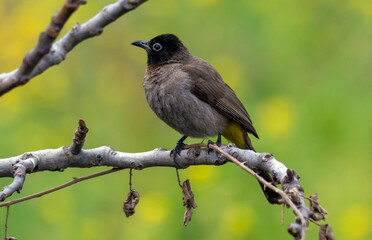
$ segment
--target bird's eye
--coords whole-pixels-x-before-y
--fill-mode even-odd
[[[156,51],[160,51],[162,49],[162,45],[159,43],[155,43],[153,46],[153,50]]]

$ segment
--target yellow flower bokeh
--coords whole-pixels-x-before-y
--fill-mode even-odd
[[[277,137],[281,137],[287,135],[291,130],[295,120],[295,109],[294,105],[290,99],[284,96],[274,96],[269,98],[262,102],[258,109],[256,118],[256,122],[261,125],[260,129],[270,136]]]
[[[145,196],[142,196],[140,201],[137,207],[136,214],[138,214],[138,216],[139,220],[144,222],[144,224],[155,225],[161,224],[161,222],[169,215],[168,199],[161,195],[157,193],[150,193]]]
[[[239,87],[243,80],[243,79],[242,75],[243,71],[242,63],[236,58],[228,54],[222,54],[220,53],[212,58],[211,60],[210,58],[210,63],[218,70],[224,80],[230,87],[236,91],[238,91]],[[249,79],[244,79],[244,84],[245,88],[249,88]]]
[[[344,238],[352,240],[357,239],[366,239],[367,234],[371,233],[372,228],[371,225],[372,215],[372,211],[370,206],[366,204],[355,204],[346,208],[346,210],[342,214],[340,220],[340,230]]]
[[[369,17],[367,18],[372,18],[372,2],[369,0],[349,0],[352,7],[357,11],[359,11],[365,15],[363,16]]]
[[[207,182],[212,183],[214,178],[218,176],[219,170],[217,167],[211,166],[205,166],[201,165],[203,166],[192,166],[185,170],[192,183],[198,184],[199,183],[203,183]]]
[[[231,205],[225,209],[224,214],[224,218],[221,224],[221,228],[228,231],[223,234],[229,237],[230,240],[232,236],[237,237],[247,236],[252,229],[255,223],[254,224],[256,217],[256,213],[254,209],[249,206],[245,204],[239,203],[241,204],[237,204]]]

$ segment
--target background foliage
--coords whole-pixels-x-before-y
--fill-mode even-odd
[[[193,54],[210,61],[220,72],[226,81],[236,92],[248,110],[261,139],[253,142],[258,151],[272,152],[276,158],[297,171],[307,194],[319,193],[321,203],[329,212],[329,221],[338,239],[371,239],[372,189],[370,177],[372,148],[371,74],[372,3],[368,0],[255,1],[189,0],[179,1],[151,0],[108,27],[100,37],[86,41],[71,52],[63,63],[48,70],[25,86],[8,93],[0,99],[0,158],[14,156],[29,151],[70,145],[79,118],[85,119],[90,130],[85,147],[90,148],[109,145],[120,151],[135,152],[146,151],[158,147],[173,148],[180,135],[157,119],[146,103],[142,87],[146,57],[143,51],[129,45],[134,40],[147,40],[159,34],[168,32],[177,34]],[[9,235],[22,239],[98,239],[289,239],[286,229],[287,223],[294,220],[290,210],[285,214],[285,224],[281,225],[281,207],[268,205],[256,181],[238,168],[228,164],[222,167],[195,167],[180,171],[182,179],[190,178],[198,205],[189,227],[182,227],[183,208],[181,191],[178,186],[174,169],[154,168],[134,172],[134,188],[140,192],[142,198],[135,215],[127,220],[121,210],[128,188],[128,172],[121,172],[82,183],[50,195],[11,207]],[[44,30],[51,17],[64,3],[60,0],[37,1],[25,0],[0,0],[0,72],[8,72],[18,67],[24,55],[35,45],[39,33]],[[23,196],[61,184],[75,176],[87,175],[100,169],[68,169],[61,173],[41,173],[29,175],[22,193],[11,198]],[[85,22],[111,1],[100,1],[90,1],[76,12],[65,28],[64,33],[76,22]],[[310,224],[309,239],[315,239],[319,228]],[[0,226],[4,226],[5,208],[0,210]],[[6,185],[12,179],[0,179],[0,186]]]

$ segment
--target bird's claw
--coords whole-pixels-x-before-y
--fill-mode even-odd
[[[215,143],[210,140],[208,140],[207,147],[208,151],[208,155],[213,149],[210,148],[209,145],[213,145],[215,144],[219,147],[221,147],[221,141],[222,143],[221,138],[221,134],[219,134],[216,143]]]
[[[211,148],[210,149],[210,145],[214,145],[216,143],[212,142],[214,141],[208,140],[207,147],[208,154],[212,151],[214,150]]]
[[[180,153],[186,145],[187,144],[185,144],[182,142],[178,141],[174,149],[171,150],[170,155],[175,162],[176,160],[177,155],[180,155]]]
[[[216,142],[216,145],[219,147],[221,147],[222,141],[221,142],[221,138],[220,136]]]

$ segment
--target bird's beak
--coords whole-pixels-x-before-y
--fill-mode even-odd
[[[139,40],[141,41],[135,41],[131,43],[132,45],[140,47],[144,49],[148,52],[151,50],[149,46],[149,42],[147,41]]]

